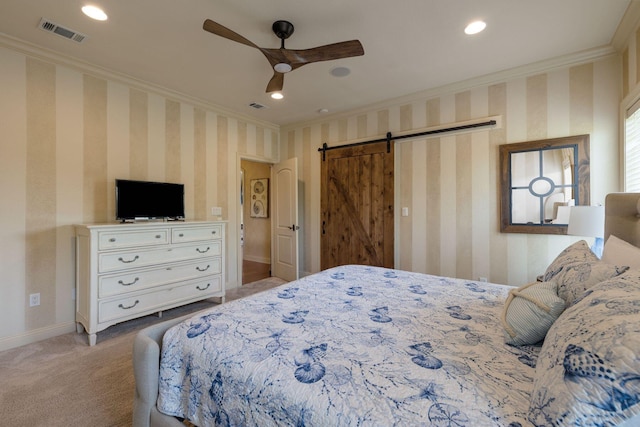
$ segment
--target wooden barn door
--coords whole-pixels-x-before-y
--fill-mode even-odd
[[[380,143],[340,148],[325,151],[321,169],[321,222],[321,269],[325,269],[340,265],[351,264],[361,264],[394,268],[394,157],[393,142],[389,146],[389,154],[386,142]]]

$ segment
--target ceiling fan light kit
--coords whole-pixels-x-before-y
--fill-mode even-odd
[[[340,59],[364,55],[364,50],[361,43],[357,40],[346,41],[307,49],[286,49],[284,41],[294,33],[294,25],[287,21],[279,20],[273,23],[272,28],[273,32],[281,41],[280,49],[261,48],[246,38],[223,26],[207,18],[202,25],[204,30],[219,36],[259,50],[267,59],[274,70],[274,74],[266,87],[266,93],[280,92],[283,88],[284,82],[284,74],[310,63]]]
[[[278,63],[273,66],[274,70],[280,73],[286,73],[292,71],[292,66],[286,63]]]

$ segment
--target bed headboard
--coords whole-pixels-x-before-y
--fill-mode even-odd
[[[605,199],[605,232],[604,241],[612,234],[640,248],[640,193],[609,193]]]

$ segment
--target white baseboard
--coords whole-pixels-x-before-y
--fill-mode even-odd
[[[40,341],[57,336],[76,331],[76,322],[66,322],[59,324],[48,326],[13,336],[2,338],[0,340],[0,351],[3,351]]]

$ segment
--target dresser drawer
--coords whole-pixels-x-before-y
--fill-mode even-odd
[[[98,298],[104,298],[142,290],[175,282],[184,282],[222,272],[222,262],[220,257],[202,259],[195,262],[151,269],[141,270],[135,270],[124,274],[108,275],[99,277],[99,289]]]
[[[110,322],[126,318],[135,317],[140,314],[153,312],[177,305],[183,302],[204,299],[210,296],[217,296],[222,289],[221,275],[203,278],[183,285],[178,285],[173,287],[167,286],[160,289],[138,294],[132,296],[99,301],[98,306],[98,322]]]
[[[200,244],[180,246],[174,246],[167,248],[137,250],[108,253],[100,253],[98,256],[98,269],[100,273],[116,271],[139,267],[143,267],[174,262],[200,259],[215,256],[220,256],[222,252],[222,246],[221,241],[213,241]]]
[[[108,231],[100,232],[98,236],[98,246],[99,250],[123,249],[128,248],[144,246],[168,245],[169,241],[169,229],[153,229],[151,230],[123,231]]]
[[[222,225],[210,225],[212,226],[200,227],[182,227],[178,229],[173,229],[171,238],[173,243],[183,243],[207,240],[218,239],[222,238]]]

